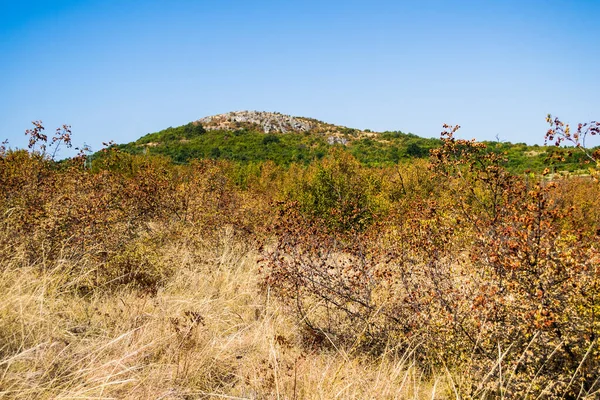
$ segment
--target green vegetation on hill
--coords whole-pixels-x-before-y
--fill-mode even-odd
[[[293,163],[307,165],[312,161],[322,159],[333,146],[343,147],[361,163],[366,166],[387,166],[420,158],[427,158],[431,149],[437,148],[442,144],[439,139],[425,138],[412,134],[399,131],[388,131],[380,133],[363,132],[354,129],[322,123],[309,131],[274,132],[264,133],[257,123],[235,123],[236,129],[216,128],[206,129],[198,122],[192,122],[175,128],[171,127],[155,133],[150,133],[133,142],[119,146],[120,150],[133,154],[147,154],[168,156],[176,164],[186,164],[195,159],[216,159],[245,163],[272,161],[279,165],[287,166]],[[551,172],[570,172],[585,171],[587,167],[583,153],[573,148],[559,148],[552,146],[527,145],[523,143],[495,142],[486,142],[489,152],[503,153],[507,161],[506,167],[514,173],[540,172],[549,167]],[[304,120],[317,124],[313,120],[304,118]]]
[[[428,139],[420,137],[416,135],[399,131],[381,133],[374,137],[361,138],[350,143],[348,149],[352,155],[356,157],[362,164],[370,166],[387,165],[409,160],[416,158],[426,158],[429,154],[429,150],[439,147],[441,143],[439,139]]]
[[[120,146],[121,150],[134,154],[156,154],[168,156],[176,163],[187,163],[194,159],[218,159],[242,162],[255,162],[271,160],[280,165],[288,165],[292,162],[306,164],[313,160],[322,158],[327,152],[328,146],[324,137],[302,133],[276,134],[268,134],[244,128],[233,131],[219,130],[212,130],[206,131],[199,125],[190,124],[175,128],[168,128],[162,131],[147,135],[135,142]]]

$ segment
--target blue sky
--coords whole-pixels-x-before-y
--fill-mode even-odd
[[[232,0],[210,1],[58,1],[0,0],[0,139],[8,138],[13,147],[25,147],[24,131],[32,120],[42,120],[49,133],[64,123],[72,125],[75,144],[87,143],[97,150],[103,141],[130,142],[145,134],[214,114],[237,110],[263,110],[310,117],[355,128],[378,130],[399,130],[437,138],[443,123],[462,124],[461,136],[483,140],[499,139],[514,142],[543,143],[547,112],[573,123],[600,118],[600,26],[600,1],[511,1],[376,1],[240,1]]]

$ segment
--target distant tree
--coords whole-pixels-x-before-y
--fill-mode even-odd
[[[271,143],[279,143],[280,141],[280,139],[278,135],[272,134],[266,134],[262,140],[262,144],[267,145]]]
[[[205,130],[200,123],[197,123],[191,122],[189,123],[183,127],[183,133],[185,138],[188,139],[192,137],[201,135],[205,133],[206,132]]]
[[[417,144],[416,143],[412,143],[407,146],[406,154],[412,157],[416,157],[418,158],[425,157],[428,153],[428,151]]]
[[[220,157],[221,155],[221,151],[219,147],[213,147],[210,151],[210,157],[214,159],[216,159]]]

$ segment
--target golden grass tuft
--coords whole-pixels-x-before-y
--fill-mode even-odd
[[[91,270],[85,257],[79,260],[66,257],[51,261],[38,260],[47,265],[24,265],[18,252],[0,261],[0,398],[17,399],[196,399],[206,398],[289,399],[444,398],[452,393],[446,376],[424,377],[413,365],[413,357],[418,348],[401,355],[395,354],[392,347],[376,359],[331,346],[325,349],[312,348],[303,342],[302,326],[278,301],[259,288],[260,276],[257,272],[257,254],[229,229],[223,229],[214,239],[197,239],[193,247],[175,242],[161,253],[162,263],[167,263],[175,272],[164,287],[153,295],[133,288],[99,291],[84,295],[78,292],[78,283],[87,277],[76,272]]]

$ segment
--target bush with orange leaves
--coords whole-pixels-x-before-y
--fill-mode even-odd
[[[66,258],[80,260],[84,268],[71,273],[79,275],[81,290],[85,292],[130,286],[153,292],[159,289],[172,272],[169,265],[160,264],[158,255],[170,239],[184,237],[209,239],[212,233],[227,224],[242,226],[250,221],[243,216],[239,194],[228,177],[226,164],[209,161],[196,163],[190,166],[178,167],[165,158],[137,156],[121,153],[113,146],[109,147],[91,163],[83,154],[72,159],[58,162],[53,159],[58,144],[65,143],[70,145],[70,131],[66,130],[50,141],[42,134],[43,126],[38,121],[28,133],[30,137],[29,151],[4,149],[0,157],[0,206],[3,230],[0,236],[0,253],[4,256],[19,254],[22,263],[42,264],[47,260]]]
[[[277,222],[272,226],[277,242],[264,250],[263,268],[267,286],[281,296],[307,325],[308,339],[382,351],[388,342],[406,343],[407,348],[419,342],[421,367],[467,365],[475,379],[471,385],[462,386],[463,394],[476,397],[488,392],[510,397],[542,396],[575,398],[600,391],[600,350],[597,343],[600,332],[600,250],[597,244],[600,219],[582,216],[582,207],[599,209],[600,190],[597,184],[587,178],[569,177],[554,182],[542,177],[512,175],[505,168],[505,155],[489,151],[485,144],[454,138],[458,127],[448,127],[442,134],[443,146],[431,152],[429,181],[436,183],[430,198],[402,196],[393,199],[386,217],[370,220],[346,218],[342,230],[322,214],[295,201],[283,203]],[[358,185],[353,193],[346,193],[355,204],[370,196],[365,186]],[[354,206],[352,215],[361,215],[362,208]],[[573,197],[578,193],[584,196],[585,204]],[[381,172],[370,170],[375,177]]]

